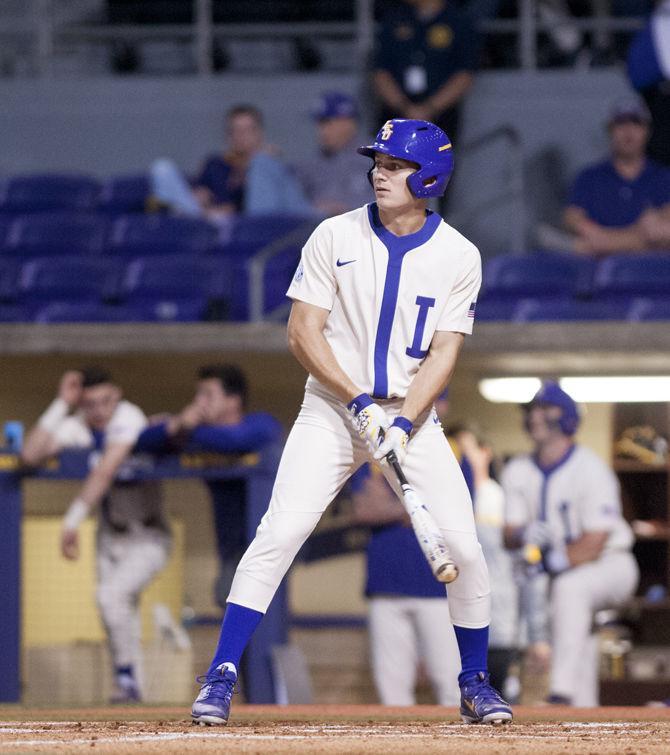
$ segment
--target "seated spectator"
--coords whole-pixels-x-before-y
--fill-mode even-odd
[[[571,190],[564,216],[565,227],[573,234],[572,250],[589,255],[640,252],[670,248],[670,170],[646,157],[645,151],[650,132],[650,118],[648,110],[641,100],[633,99],[617,103],[612,110],[608,122],[610,145],[610,157],[605,161],[585,168],[577,177]]]
[[[173,453],[185,449],[192,451],[208,451],[230,454],[240,454],[254,452],[280,440],[282,433],[280,423],[268,413],[247,413],[247,382],[244,373],[235,365],[209,365],[199,368],[194,399],[180,413],[162,419],[145,429],[138,438],[136,450],[153,453]],[[213,505],[214,524],[220,563],[220,571],[215,590],[215,596],[219,605],[224,606],[237,564],[247,546],[246,527],[246,481],[241,479],[205,480],[209,489]]]
[[[227,147],[220,153],[208,157],[198,175],[189,184],[172,160],[163,158],[155,161],[150,170],[153,194],[158,202],[169,207],[176,213],[192,217],[203,217],[218,225],[226,226],[235,213],[255,214],[276,213],[311,215],[311,209],[296,178],[277,154],[277,150],[265,142],[263,116],[255,106],[242,104],[231,108],[226,115]]]
[[[323,94],[317,108],[313,114],[317,129],[318,151],[310,160],[299,166],[298,175],[307,198],[316,214],[330,216],[342,213],[374,200],[370,184],[360,169],[359,158],[356,150],[361,141],[357,139],[359,128],[359,116],[357,107],[353,98],[341,92],[331,91]]]

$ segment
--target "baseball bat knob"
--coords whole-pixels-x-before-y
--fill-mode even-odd
[[[447,584],[455,581],[459,574],[459,570],[457,566],[454,562],[447,562],[439,566],[435,574],[436,577],[439,582]]]

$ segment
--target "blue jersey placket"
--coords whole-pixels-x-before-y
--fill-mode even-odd
[[[388,398],[388,353],[398,296],[403,259],[407,253],[427,242],[435,232],[441,221],[440,216],[427,210],[427,217],[421,229],[415,233],[404,236],[396,236],[385,228],[381,222],[376,202],[368,205],[368,215],[371,228],[388,251],[388,262],[374,348],[374,381],[373,396],[377,398]]]
[[[546,521],[547,513],[547,496],[549,480],[551,475],[567,462],[577,447],[573,444],[559,460],[549,467],[543,467],[539,462],[536,456],[532,457],[535,464],[543,475],[543,480],[541,490],[540,503],[539,520]]]

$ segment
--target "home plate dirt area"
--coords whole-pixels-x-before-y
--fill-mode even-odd
[[[562,707],[516,707],[514,723],[502,727],[462,725],[455,709],[426,706],[407,708],[386,708],[379,706],[259,706],[237,705],[227,727],[193,726],[184,708],[124,707],[88,709],[28,709],[18,706],[0,706],[0,752],[25,753],[31,752],[162,753],[218,752],[267,753],[457,753],[467,755],[471,753],[622,753],[626,755],[670,752],[670,708],[616,708],[574,709]]]

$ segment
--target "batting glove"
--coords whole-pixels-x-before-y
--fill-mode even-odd
[[[560,544],[549,550],[544,559],[544,566],[551,576],[557,576],[571,567],[571,565],[565,545]]]
[[[348,410],[355,428],[360,437],[364,440],[372,453],[376,452],[384,436],[385,431],[390,427],[390,421],[384,410],[377,404],[372,399],[368,394],[360,394],[347,405]]]
[[[553,543],[553,534],[549,524],[545,521],[535,520],[525,527],[523,534],[523,541],[524,545],[536,546],[541,550],[543,550]]]
[[[384,464],[386,461],[386,457],[391,451],[395,452],[398,462],[402,465],[406,456],[410,434],[413,428],[413,423],[404,417],[397,416],[391,426],[385,434],[384,440],[374,455],[374,459],[381,460]]]

